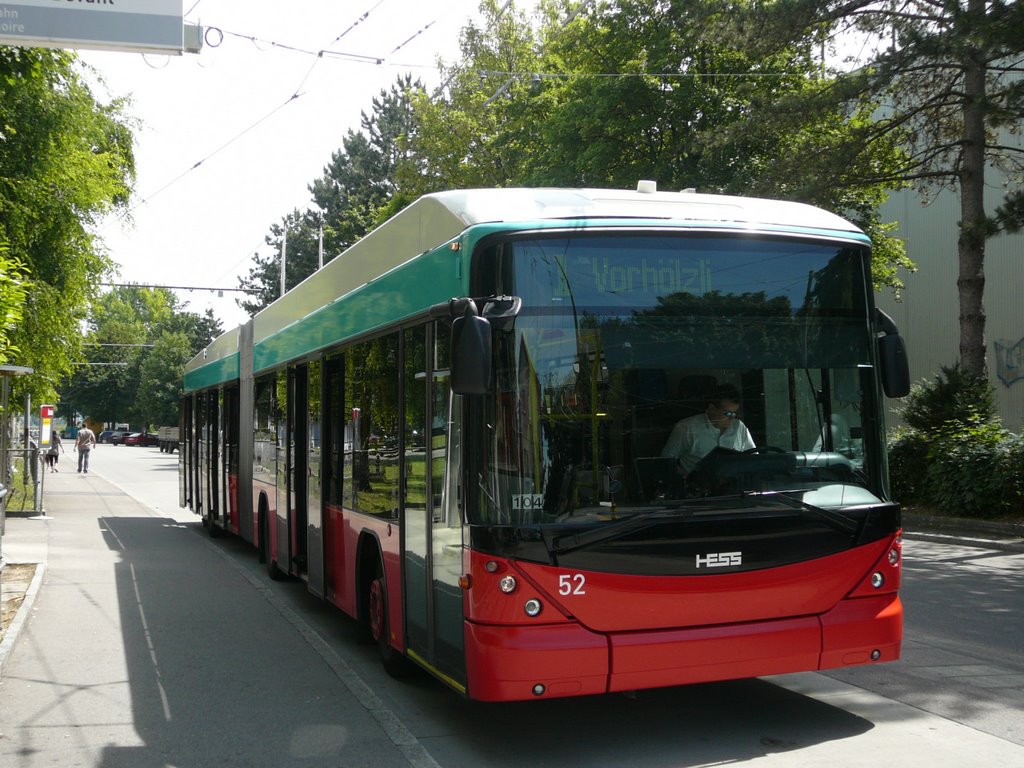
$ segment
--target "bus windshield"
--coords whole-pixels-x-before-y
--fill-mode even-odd
[[[514,323],[495,332],[496,386],[486,405],[487,445],[478,504],[472,505],[470,523],[530,525],[596,522],[710,501],[786,494],[826,507],[879,502],[882,492],[882,441],[877,420],[860,418],[877,410],[869,305],[868,250],[855,244],[759,235],[636,233],[590,234],[509,240],[488,251],[498,293],[522,297],[522,309]]]

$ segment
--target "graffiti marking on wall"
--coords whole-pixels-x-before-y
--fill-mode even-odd
[[[1008,388],[1016,382],[1024,378],[1024,337],[1015,344],[1003,341],[994,342],[997,376],[1004,386]]]

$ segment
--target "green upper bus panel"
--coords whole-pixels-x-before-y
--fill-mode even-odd
[[[842,238],[866,243],[869,239],[854,225],[831,213],[804,204],[683,192],[656,192],[651,182],[641,182],[637,191],[594,189],[488,189],[447,191],[424,196],[381,225],[253,318],[253,370],[257,373],[420,312],[431,305],[466,292],[471,248],[482,237],[495,232],[562,227],[675,227],[788,233]],[[188,392],[239,377],[237,328],[216,340],[186,366],[185,387]],[[460,251],[447,247],[461,237]],[[234,356],[233,366],[226,353],[229,349]]]
[[[235,380],[239,378],[239,327],[225,332],[185,365],[184,390],[189,392]]]

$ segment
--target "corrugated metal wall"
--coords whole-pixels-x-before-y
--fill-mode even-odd
[[[890,289],[876,296],[879,306],[894,318],[907,342],[913,381],[933,378],[942,365],[954,365],[959,359],[959,309],[956,283],[958,274],[957,251],[959,200],[953,192],[940,192],[928,206],[921,205],[921,198],[912,191],[904,191],[892,197],[882,210],[884,220],[900,221],[899,236],[905,239],[909,256],[918,264],[918,272],[901,275],[906,285],[902,302],[896,302]],[[985,262],[986,287],[985,294],[987,364],[996,395],[998,411],[1005,427],[1014,432],[1024,432],[1024,251],[1024,234],[998,236],[988,241]],[[1002,199],[1004,191],[1000,182],[987,197],[986,209],[990,214]],[[890,414],[886,420],[891,426],[899,420]]]

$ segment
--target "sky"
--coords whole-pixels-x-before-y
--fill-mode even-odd
[[[239,277],[248,274],[254,252],[271,253],[263,240],[272,225],[294,210],[310,207],[309,184],[319,177],[349,130],[360,130],[360,112],[371,112],[372,98],[407,72],[430,86],[438,84],[437,60],[458,61],[460,31],[477,13],[478,0],[446,0],[441,4],[419,0],[299,0],[287,3],[264,0],[182,0],[186,23],[204,26],[206,43],[200,53],[173,56],[81,50],[79,57],[103,79],[93,87],[100,102],[123,96],[131,97],[129,112],[135,119],[136,189],[129,216],[109,216],[97,230],[119,271],[116,282],[211,288],[238,288]],[[188,310],[200,313],[211,307],[226,330],[246,320],[233,292],[175,291]],[[348,56],[315,56],[323,48]]]

